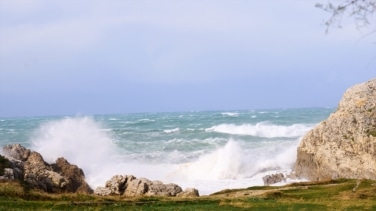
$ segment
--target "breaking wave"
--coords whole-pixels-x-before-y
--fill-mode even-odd
[[[299,137],[303,135],[312,128],[312,125],[302,124],[295,124],[286,126],[280,125],[276,125],[263,122],[252,125],[253,124],[234,125],[236,124],[222,124],[211,127],[206,129],[206,132],[213,132],[229,134],[238,135],[247,135],[261,137],[269,138],[280,137]]]

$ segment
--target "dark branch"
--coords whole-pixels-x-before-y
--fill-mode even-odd
[[[376,10],[376,0],[343,0],[343,2],[336,5],[329,3],[325,5],[319,3],[314,6],[328,12],[332,14],[329,19],[324,22],[327,28],[326,30],[328,33],[329,28],[333,26],[342,27],[342,20],[344,17],[346,15],[353,18],[358,28],[366,26],[371,24],[370,22],[370,18]]]

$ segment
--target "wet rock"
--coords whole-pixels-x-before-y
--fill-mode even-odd
[[[267,175],[263,177],[262,178],[265,186],[266,186],[280,182],[285,181],[286,181],[286,179],[282,173],[278,173],[278,174]]]

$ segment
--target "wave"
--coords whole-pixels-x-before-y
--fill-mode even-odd
[[[107,179],[114,175],[114,169],[119,169],[119,160],[115,142],[108,130],[99,123],[88,117],[76,117],[74,118],[66,118],[45,123],[40,126],[34,134],[31,141],[31,148],[36,151],[42,154],[46,162],[52,163],[55,162],[58,157],[64,157],[71,163],[77,165],[85,171],[86,179],[90,186],[94,188],[99,185],[103,185]]]
[[[239,115],[239,113],[235,112],[225,112],[221,113],[223,116],[236,117],[240,116]]]
[[[126,125],[141,125],[153,123],[155,122],[155,120],[146,118],[142,119],[141,119],[133,121],[128,121],[122,122]]]
[[[312,128],[312,125],[302,124],[295,124],[287,126],[270,124],[264,122],[258,123],[254,125],[250,124],[237,125],[233,124],[222,124],[214,126],[210,128],[205,129],[206,132],[213,132],[229,134],[238,135],[247,135],[261,137],[269,138],[280,137],[299,137],[303,135]]]
[[[208,193],[229,187],[225,180],[232,180],[231,184],[238,184],[240,188],[244,179],[257,177],[258,185],[263,181],[255,175],[272,170],[278,170],[291,169],[296,157],[297,141],[284,141],[254,146],[250,146],[240,141],[230,140],[223,138],[196,138],[192,139],[176,138],[160,142],[125,141],[120,143],[114,138],[113,131],[107,130],[106,126],[89,117],[69,117],[44,123],[43,123],[34,134],[31,140],[31,149],[40,152],[47,162],[55,162],[58,157],[65,157],[69,162],[78,166],[85,172],[86,180],[91,187],[103,186],[107,180],[116,174],[132,174],[138,177],[144,177],[154,180],[160,180],[167,183],[173,182],[186,187],[195,187]],[[130,147],[143,149],[144,143],[146,150],[141,152],[137,150],[131,152]],[[127,145],[127,149],[118,147],[122,144]]]
[[[209,180],[225,180],[229,179],[234,180],[249,178],[264,172],[276,170],[291,170],[294,164],[296,156],[296,148],[299,142],[295,141],[290,143],[286,146],[286,142],[282,144],[277,144],[267,149],[262,148],[258,149],[246,150],[242,148],[241,143],[233,140],[229,140],[226,145],[215,150],[207,154],[203,155],[194,162],[182,164],[176,170],[170,177],[178,177],[190,180],[204,179]]]
[[[173,128],[175,129],[167,129],[163,131],[166,133],[172,133],[177,132],[181,129],[177,128]]]

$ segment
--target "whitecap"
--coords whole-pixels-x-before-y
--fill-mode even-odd
[[[215,132],[228,134],[239,135],[247,135],[261,137],[269,138],[280,137],[298,137],[303,135],[312,128],[312,125],[302,124],[284,125],[280,125],[270,124],[265,122],[261,122],[254,125],[250,124],[234,125],[236,124],[222,124],[214,126],[210,128],[205,129],[206,132]]]
[[[239,113],[235,112],[225,112],[221,113],[223,116],[236,117],[240,116],[239,115]]]
[[[166,133],[170,133],[179,132],[180,129],[179,128],[176,128],[172,129],[167,129],[163,131]]]

